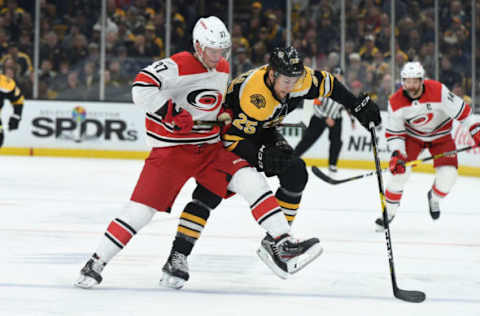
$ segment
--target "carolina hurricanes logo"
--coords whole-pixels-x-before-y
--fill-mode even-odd
[[[222,94],[219,90],[201,89],[190,92],[187,96],[187,100],[189,104],[200,110],[205,111],[213,111],[217,109],[221,105],[223,98]]]
[[[419,127],[428,124],[433,118],[434,114],[432,113],[425,113],[427,114],[420,115],[410,119],[407,119],[407,123],[410,125]]]

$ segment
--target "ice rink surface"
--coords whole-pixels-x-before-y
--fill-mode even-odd
[[[195,183],[190,182],[181,192],[170,215],[159,213],[103,271],[104,282],[98,287],[87,291],[71,286],[80,269],[96,247],[110,220],[119,215],[135,184],[144,161],[136,160],[79,159],[0,156],[0,315],[209,315],[272,315],[356,315],[436,315],[480,315],[480,178],[460,177],[450,195],[443,201],[441,218],[435,222],[428,216],[426,195],[433,180],[433,174],[414,173],[406,188],[402,205],[391,227],[396,274],[400,289],[425,291],[427,300],[419,304],[407,303],[393,298],[384,235],[374,231],[373,220],[381,214],[376,178],[372,177],[334,186],[325,183],[311,174],[292,233],[299,237],[319,236],[325,252],[309,266],[287,280],[278,279],[257,257],[255,252],[264,233],[254,221],[245,202],[239,196],[226,200],[213,212],[201,238],[189,259],[191,279],[181,291],[159,288],[158,281],[175,233],[179,214],[189,199]],[[340,170],[339,178],[365,172],[360,170]]]

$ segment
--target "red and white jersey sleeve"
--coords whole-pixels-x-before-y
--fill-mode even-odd
[[[153,147],[164,147],[188,144],[214,143],[220,141],[220,127],[194,126],[191,133],[176,133],[172,125],[163,121],[164,106],[170,98],[177,106],[178,111],[181,107],[192,115],[193,120],[216,120],[219,111],[223,103],[227,87],[229,74],[229,65],[225,58],[221,60],[215,69],[207,70],[190,52],[182,52],[155,62],[140,71],[137,75],[133,84],[132,97],[135,104],[140,106],[146,110],[146,122],[147,142]]]
[[[453,120],[457,120],[463,124],[470,125],[471,113],[471,107],[467,104],[459,97],[450,92],[449,89],[439,82],[432,80],[424,80],[424,91],[422,95],[419,99],[413,100],[407,97],[404,92],[402,87],[390,98],[388,103],[389,117],[386,127],[386,136],[389,146],[392,151],[399,150],[405,154],[405,137],[412,137],[424,142],[430,142],[442,139],[444,137],[450,137]]]

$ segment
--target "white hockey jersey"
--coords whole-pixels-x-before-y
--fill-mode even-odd
[[[389,146],[392,151],[399,150],[405,154],[405,137],[412,137],[421,141],[426,142],[439,141],[443,138],[451,137],[452,124],[454,119],[469,127],[473,123],[471,114],[472,112],[471,107],[467,104],[459,97],[450,92],[448,88],[439,82],[434,80],[424,80],[424,91],[422,95],[419,99],[413,100],[405,95],[403,88],[401,88],[394,94],[390,98],[388,103],[389,117],[386,127],[386,136]]]
[[[191,52],[182,52],[155,62],[140,71],[135,78],[132,89],[132,96],[134,103],[143,107],[146,111],[146,125],[147,141],[151,147],[164,147],[189,144],[215,143],[220,141],[220,128],[195,125],[190,133],[176,133],[173,125],[163,121],[163,117],[166,113],[166,104],[170,98],[177,106],[177,110],[184,109],[190,113],[194,120],[216,120],[223,103],[227,87],[230,69],[227,61],[223,58],[218,64],[216,69],[208,71]]]

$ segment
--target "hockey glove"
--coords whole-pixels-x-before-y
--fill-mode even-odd
[[[22,118],[18,115],[14,114],[10,117],[8,124],[9,131],[10,130],[14,130],[18,129],[20,120]]]
[[[4,140],[4,135],[3,130],[0,124],[0,147],[2,147]]]
[[[393,175],[400,174],[404,174],[406,170],[405,161],[406,163],[407,158],[400,151],[396,150],[397,151],[394,151],[391,157],[389,164],[389,168],[391,172]]]
[[[266,176],[270,177],[271,176],[278,175],[284,172],[289,166],[295,158],[292,148],[287,144],[288,148],[285,146],[268,146],[262,145],[258,152],[258,165],[260,169],[264,171]]]
[[[359,96],[357,104],[353,106],[353,110],[352,113],[366,129],[369,129],[370,122],[374,122],[375,126],[380,125],[381,121],[380,111],[377,104],[371,100],[369,96],[365,94]]]
[[[226,132],[230,127],[232,123],[232,120],[233,114],[231,110],[224,107],[222,107],[217,117],[217,119],[218,121],[223,123],[223,125],[221,129],[221,133],[223,134],[227,133]]]
[[[476,146],[480,146],[480,123],[476,123],[472,125],[469,130],[472,138],[473,139]]]
[[[167,113],[164,118],[165,122],[170,123],[174,125],[174,129],[180,133],[187,133],[191,132],[194,124],[191,114],[187,111],[181,108],[179,112],[175,109],[176,105],[172,100],[168,100]]]

